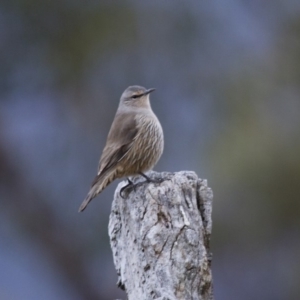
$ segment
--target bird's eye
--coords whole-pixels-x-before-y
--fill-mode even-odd
[[[133,95],[132,98],[135,99],[139,97],[139,95],[135,94],[137,95]]]

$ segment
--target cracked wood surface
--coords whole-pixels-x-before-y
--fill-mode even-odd
[[[199,179],[195,173],[190,171],[183,171],[175,173],[157,173],[152,171],[147,174],[151,179],[163,179],[163,183],[148,183],[138,176],[132,180],[137,185],[122,192],[123,199],[120,195],[120,189],[128,182],[122,181],[116,189],[109,221],[109,235],[114,261],[118,276],[118,285],[126,291],[129,300],[146,300],[150,299],[169,300],[181,299],[204,300],[213,299],[212,289],[211,256],[209,245],[212,226],[211,214],[212,210],[212,191],[207,185],[206,180]]]

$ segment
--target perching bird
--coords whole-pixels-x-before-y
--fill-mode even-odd
[[[144,173],[155,165],[161,156],[163,151],[164,145],[163,131],[159,121],[151,108],[149,94],[156,89],[146,89],[140,86],[129,86],[123,93],[115,117],[111,126],[103,152],[100,159],[98,173],[93,182],[89,192],[80,207],[79,212],[84,210],[90,201],[106,188],[115,178],[127,177],[130,186],[132,183],[128,177],[139,174],[146,178],[148,182],[151,181]]]

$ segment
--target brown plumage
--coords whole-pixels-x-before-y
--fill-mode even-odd
[[[89,192],[78,210],[83,211],[91,200],[96,196],[115,179],[140,174],[152,168],[158,161],[163,151],[164,143],[162,128],[150,105],[149,95],[154,89],[147,90],[139,86],[129,86],[123,93],[121,97],[119,106],[107,138],[106,144],[100,159],[98,173],[93,182]]]

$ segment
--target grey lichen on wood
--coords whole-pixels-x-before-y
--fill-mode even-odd
[[[151,299],[168,300],[183,299],[204,300],[213,299],[212,287],[211,256],[209,245],[212,226],[211,214],[212,210],[212,191],[207,185],[206,180],[199,179],[195,173],[190,171],[183,171],[175,173],[157,173],[152,171],[146,174],[153,179],[163,179],[162,183],[145,183],[143,178],[138,176],[133,181],[137,184],[135,189],[129,188],[122,193],[123,199],[120,195],[120,189],[126,184],[124,180],[119,184],[115,192],[109,224],[109,235],[114,261],[118,276],[118,285],[126,291],[129,300],[146,300]]]

